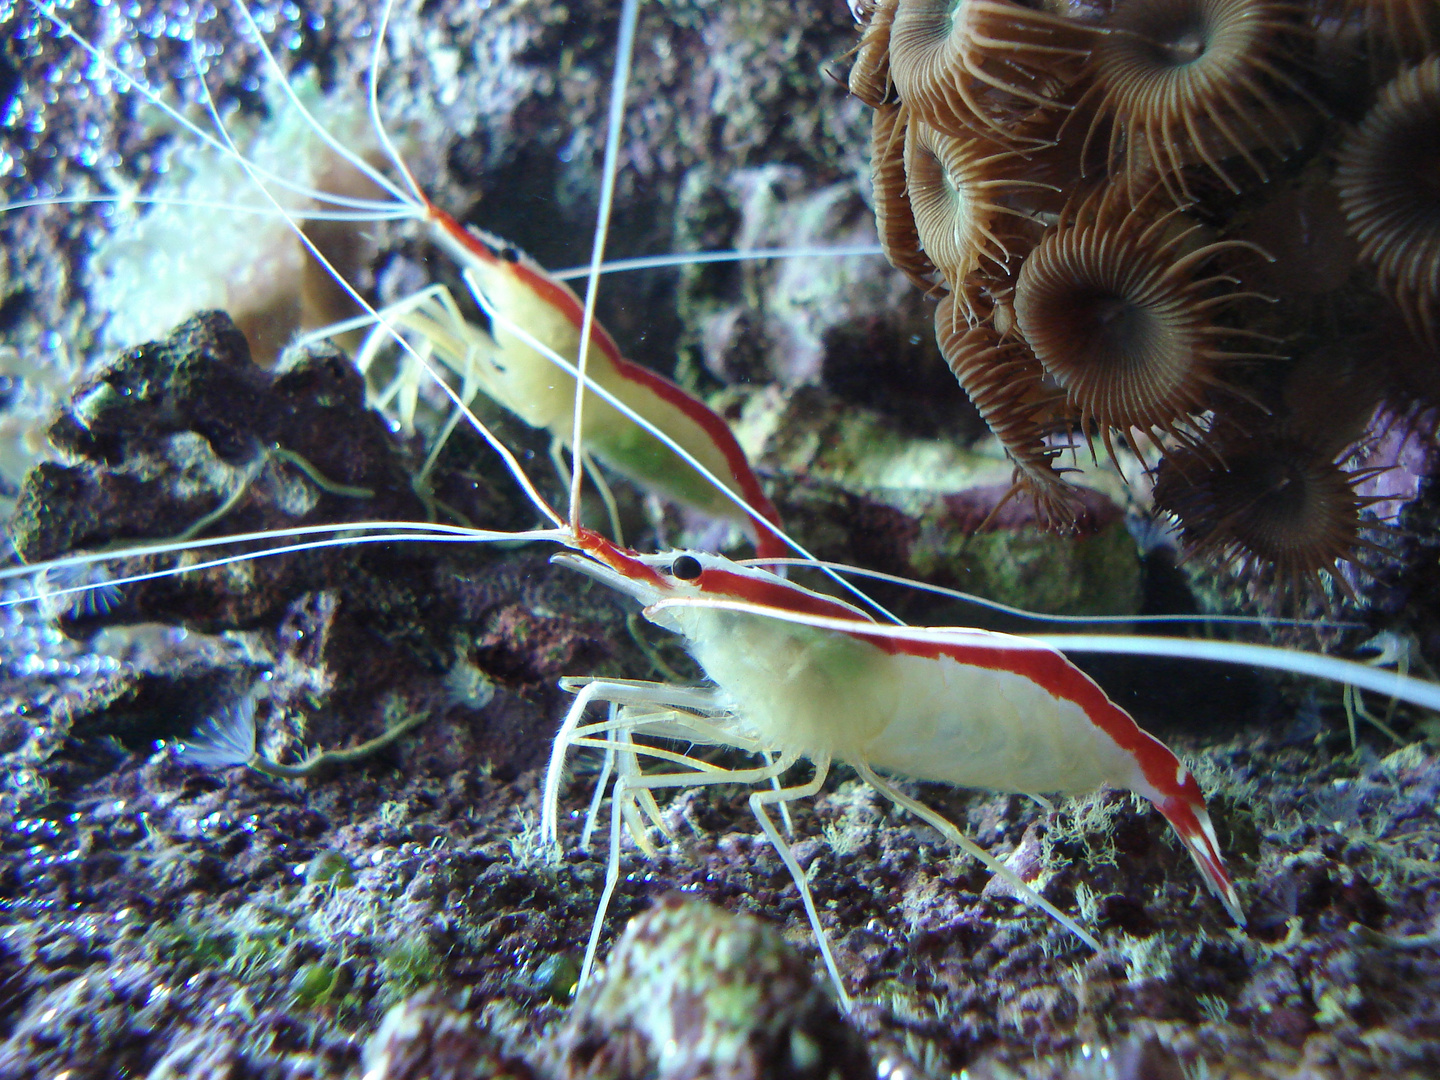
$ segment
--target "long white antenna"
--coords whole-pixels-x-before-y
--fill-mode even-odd
[[[234,6],[240,11],[265,59],[290,103],[316,135],[332,150],[373,182],[391,194],[399,201],[419,211],[422,205],[357,154],[346,146],[318,121],[295,92],[244,0],[233,0]],[[387,1],[376,44],[376,58],[372,63],[377,63],[390,10],[390,5]],[[383,125],[376,124],[376,133],[394,161],[396,156],[383,130]],[[374,96],[374,69],[372,65],[370,94]]]
[[[45,0],[32,0],[38,10],[58,28],[62,34],[74,40],[94,61],[118,80],[124,90],[137,93],[196,139],[241,164],[249,174],[263,178],[267,183],[309,199],[317,199],[359,209],[369,206],[393,211],[393,204],[372,203],[351,197],[332,195],[292,181],[246,159],[228,138],[220,139],[195,123],[138,78],[118,66],[116,62],[87,40]],[[392,184],[382,178],[376,182],[396,193],[403,201],[404,195]],[[283,78],[282,83],[294,102],[293,91]],[[361,165],[369,173],[375,172],[367,165]],[[193,55],[195,44],[192,36],[191,45]]]
[[[624,120],[625,94],[628,87],[638,15],[638,0],[624,0],[621,13],[615,67],[612,76],[601,184],[594,239],[580,332],[572,445],[571,522],[577,524],[583,477],[583,405],[587,386],[586,373],[595,308],[613,201],[620,143]]]
[[[537,540],[565,543],[568,533],[557,530],[533,530],[520,533],[472,529],[448,531],[432,526],[421,528],[402,522],[361,523],[306,527],[311,530],[347,533],[339,536],[221,556],[182,567],[171,567],[105,579],[105,586],[119,586],[202,571],[208,569],[285,554],[378,543],[416,542],[433,543],[473,543]],[[50,563],[32,564],[10,571],[7,575],[44,573],[51,570],[135,557],[154,548],[137,547],[71,557]],[[188,541],[170,546],[168,550],[187,551],[207,546],[238,543],[246,539],[268,538],[266,533],[229,536],[199,541]],[[53,597],[90,592],[95,585],[88,583],[68,587],[47,589],[45,595]],[[31,602],[29,597],[0,601],[1,608]],[[365,529],[383,527],[400,530],[375,532],[358,536],[347,534]],[[287,530],[276,530],[272,535],[281,535]],[[297,535],[306,529],[293,530]]]
[[[339,272],[300,227],[293,217],[275,198],[258,173],[236,149],[221,120],[205,79],[203,65],[195,50],[192,38],[192,57],[203,92],[204,100],[221,136],[262,193],[275,207],[307,250],[356,303],[382,327],[450,399],[501,459],[512,476],[536,508],[558,526],[565,524],[536,488],[510,449],[475,415],[466,402],[403,337]]]
[[[380,114],[378,96],[379,71],[393,8],[393,0],[386,0],[382,12],[382,17],[378,28],[368,76],[368,106],[373,130],[387,156],[404,180],[412,194],[415,205],[424,207],[426,199],[413,174],[392,140]]]
[[[777,260],[797,258],[829,258],[884,255],[884,249],[874,244],[831,245],[819,245],[698,252],[636,257],[604,262],[598,268],[600,273],[610,273],[639,270],[743,261]],[[590,266],[567,268],[550,274],[558,280],[569,281],[592,274],[596,269],[593,262]]]

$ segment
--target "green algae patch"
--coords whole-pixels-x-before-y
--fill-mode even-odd
[[[1060,535],[1035,528],[1009,529],[972,533],[954,531],[952,514],[942,501],[922,515],[919,536],[911,551],[911,563],[919,579],[945,579],[961,590],[1032,611],[1061,615],[1107,615],[1136,613],[1141,603],[1140,563],[1135,545],[1123,521],[1117,518],[1096,532],[1081,536]]]
[[[399,1001],[435,980],[440,975],[442,957],[430,940],[421,931],[397,939],[384,948],[379,957],[378,971],[382,982],[379,998],[383,1005],[389,1005]]]

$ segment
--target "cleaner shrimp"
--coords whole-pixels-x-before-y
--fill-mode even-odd
[[[573,746],[597,746],[609,755],[591,811],[598,808],[608,772],[615,772],[606,889],[587,947],[586,969],[596,956],[607,901],[618,883],[622,825],[645,846],[645,817],[661,822],[654,791],[713,783],[769,784],[749,798],[757,820],[794,879],[828,970],[843,1001],[847,993],[799,862],[764,810],[818,793],[832,761],[850,763],[867,783],[981,860],[1090,945],[1098,940],[962,834],[955,826],[895,785],[896,775],[1024,792],[1088,790],[1105,781],[1136,790],[1165,813],[1210,888],[1238,922],[1244,919],[1194,776],[1048,644],[955,628],[912,629],[875,624],[857,608],[715,555],[691,550],[639,556],[578,525],[573,494],[567,516],[549,506],[512,455],[506,464],[552,527],[518,535],[518,539],[555,542],[572,549],[556,560],[636,599],[652,621],[681,635],[714,685],[700,688],[649,682],[578,678],[568,684],[578,695],[556,738],[543,792],[543,835],[552,845],[561,842],[559,800],[565,755]],[[1428,684],[1344,662],[1216,643],[1215,658],[1246,664],[1307,665],[1309,671],[1436,708],[1440,694]],[[635,741],[636,736],[729,746],[764,758],[756,768],[722,768],[701,757]],[[577,482],[584,468],[587,346],[597,339],[583,334],[576,368],[572,476]],[[1201,651],[1196,643],[1121,639],[1068,641],[1075,648]],[[415,526],[414,536],[492,541],[517,538],[514,534]],[[972,691],[980,714],[959,715],[945,696],[967,698]],[[815,765],[811,779],[786,786],[788,774],[805,758]],[[583,723],[591,702],[613,706],[604,722]],[[461,392],[450,389],[449,401],[479,428]],[[680,773],[646,772],[642,761],[680,766]],[[396,537],[399,527],[375,522],[376,533]],[[584,320],[593,319],[594,291],[586,296]],[[613,183],[614,155],[607,155],[607,175]]]
[[[317,337],[373,326],[355,361],[367,373],[398,327],[416,339],[423,355],[454,373],[467,403],[479,391],[528,423],[549,432],[555,459],[579,429],[570,409],[576,356],[582,336],[592,353],[589,370],[596,398],[585,417],[585,452],[575,459],[596,482],[618,532],[615,502],[592,457],[651,492],[691,509],[737,524],[747,532],[761,555],[774,558],[791,553],[776,537],[777,515],[726,423],[707,406],[663,376],[625,358],[611,336],[565,284],[509,242],[465,226],[439,207],[422,188],[378,120],[376,90],[392,8],[386,4],[380,17],[370,76],[370,108],[378,151],[393,163],[402,181],[395,184],[320,124],[283,74],[249,8],[235,4],[284,98],[270,104],[296,116],[312,141],[325,145],[350,177],[338,192],[277,177],[273,163],[251,165],[284,193],[284,208],[311,223],[413,220],[422,226],[432,244],[454,260],[458,275],[488,326],[465,314],[447,285],[433,284],[382,308],[380,323],[371,315],[327,326]],[[225,157],[228,148],[77,34],[62,14],[42,1],[34,6],[110,73],[114,82],[159,109],[172,123]],[[415,356],[401,352],[395,377],[376,391],[377,400],[407,431],[413,429],[418,392],[425,380]],[[462,414],[452,409],[417,480],[421,484]],[[631,418],[637,412],[683,446],[680,456],[657,443]],[[816,255],[814,249],[701,254],[698,259]],[[878,246],[870,244],[821,250],[827,255],[878,255]],[[682,257],[625,260],[620,268],[687,263]],[[363,184],[394,201],[379,201],[343,192]],[[178,199],[132,196],[130,201],[168,203]],[[523,340],[530,335],[547,348],[542,353]],[[302,211],[295,199],[314,201],[318,207]],[[37,197],[14,205],[47,202]]]

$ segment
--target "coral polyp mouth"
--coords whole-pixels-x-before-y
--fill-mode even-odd
[[[1012,257],[1004,238],[1007,217],[1012,214],[1003,200],[1007,187],[1018,188],[1019,182],[1007,176],[1007,169],[1015,156],[978,138],[964,139],[948,136],[920,122],[910,124],[905,145],[905,170],[908,192],[918,236],[928,258],[943,271],[948,282],[960,282],[987,261],[1003,271]]]
[[[1073,341],[1067,354],[1059,351],[1049,370],[1057,374],[1062,366],[1095,373],[1097,388],[1077,402],[1090,411],[1111,413],[1105,402],[1118,402],[1108,423],[1116,426],[1153,419],[1143,401],[1174,398],[1185,384],[1184,360],[1192,351],[1187,335],[1167,318],[1167,313],[1103,286],[1081,283],[1055,289],[1048,299],[1055,308],[1055,335]],[[1018,310],[1029,339],[1036,340],[1037,306],[1032,289],[1025,291]],[[1125,392],[1134,379],[1140,381],[1141,390],[1131,395]],[[1080,380],[1073,377],[1065,381],[1075,384]]]
[[[1117,6],[1106,35],[1096,46],[1090,60],[1094,84],[1087,92],[1095,114],[1087,140],[1097,134],[1104,121],[1111,124],[1110,157],[1123,154],[1125,172],[1133,181],[1146,170],[1158,171],[1168,185],[1188,198],[1191,190],[1182,172],[1190,165],[1201,164],[1235,192],[1241,187],[1226,159],[1240,156],[1260,179],[1267,174],[1261,150],[1281,158],[1300,144],[1300,134],[1278,104],[1281,91],[1298,87],[1285,70],[1302,34],[1292,5],[1271,0],[1128,0]]]
[[[1400,307],[1417,335],[1434,346],[1440,326],[1440,57],[1435,57],[1404,72],[1383,89],[1374,107],[1342,147],[1335,181],[1351,235],[1361,244],[1361,257],[1376,267],[1382,285]]]
[[[1168,456],[1158,472],[1154,494],[1157,507],[1179,519],[1182,540],[1188,554],[1214,561],[1235,560],[1256,570],[1268,567],[1278,590],[1298,595],[1325,571],[1344,586],[1336,565],[1363,547],[1361,510],[1368,503],[1354,488],[1374,472],[1346,472],[1323,452],[1279,433],[1241,434],[1233,431],[1213,436],[1207,446],[1184,449]]]
[[[1196,229],[1172,213],[1156,215],[1143,207],[1132,208],[1116,188],[1081,203],[1049,231],[1021,267],[1015,290],[1015,311],[1019,329],[1045,369],[1065,391],[1069,404],[1087,424],[1123,431],[1130,428],[1179,434],[1183,427],[1196,424],[1213,391],[1224,386],[1219,370],[1241,356],[1226,345],[1229,332],[1216,317],[1228,299],[1218,290],[1233,279],[1203,272],[1206,263],[1234,246],[1223,242],[1206,245],[1193,242]]]
[[[1083,25],[1003,0],[910,0],[899,7],[890,30],[890,71],[900,98],[910,104],[919,118],[950,135],[985,133],[997,138],[1012,137],[1012,122],[1032,112],[1056,106],[1061,92],[1076,78],[1092,32]]]

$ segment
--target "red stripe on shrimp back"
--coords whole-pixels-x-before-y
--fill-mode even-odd
[[[503,258],[498,249],[504,247],[497,242],[493,244],[433,204],[427,202],[428,213],[453,239],[479,260],[501,268],[516,275],[546,303],[563,313],[578,332],[583,320],[583,305],[575,293],[564,283],[522,261],[517,249],[509,249],[516,253],[516,260]],[[628,364],[623,358],[617,344],[598,320],[592,320],[591,342],[613,365]]]
[[[1167,797],[1188,797],[1177,777],[1179,761],[1165,745],[1138,726],[1131,716],[1108,698],[1103,689],[1062,654],[1046,646],[1019,637],[975,631],[1007,642],[1002,647],[947,640],[921,642],[868,633],[853,635],[890,654],[933,659],[947,657],[967,666],[1011,673],[1027,679],[1056,698],[1072,702],[1080,708],[1091,722],[1133,757],[1152,786]],[[706,592],[794,613],[850,621],[874,622],[848,605],[789,583],[707,567],[697,581]]]
[[[1141,728],[1127,712],[1114,703],[1097,683],[1059,652],[1023,638],[994,634],[1008,643],[1000,647],[956,642],[917,642],[880,638],[875,639],[879,647],[890,653],[935,658],[946,656],[962,664],[1011,673],[1026,678],[1056,698],[1076,704],[1094,725],[1132,756],[1152,786],[1167,795],[1177,795],[1177,758],[1164,744]]]
[[[766,495],[727,423],[709,407],[666,378],[624,357],[618,346],[598,320],[591,320],[591,343],[609,363],[618,377],[644,388],[691,419],[722,454],[740,495],[762,518],[781,528],[779,513]],[[576,293],[563,282],[524,263],[505,260],[485,240],[431,203],[428,209],[441,226],[478,258],[512,271],[546,303],[563,314],[578,332],[583,325],[584,307]],[[783,558],[790,553],[786,545],[758,520],[753,526],[757,556],[764,558]]]
[[[873,622],[870,618],[847,604],[778,579],[763,578],[707,566],[695,581],[709,595],[720,594],[750,603],[776,608],[786,611],[832,619]],[[878,645],[881,639],[865,637]]]
[[[657,396],[681,411],[699,427],[723,455],[741,497],[764,519],[779,528],[782,524],[778,512],[761,487],[744,452],[725,421],[705,404],[662,376],[622,357],[616,357],[615,366],[621,376],[645,387]],[[753,525],[756,553],[761,558],[784,558],[790,554],[788,546],[758,521]]]

